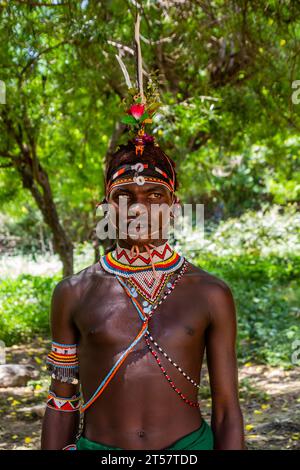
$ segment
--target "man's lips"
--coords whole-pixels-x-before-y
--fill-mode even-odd
[[[143,232],[141,231],[147,232],[145,231],[150,232],[151,232],[151,227],[147,226],[140,226],[139,225],[135,226],[132,230],[138,232]]]
[[[151,227],[151,224],[147,223],[143,223],[139,222],[134,219],[128,219],[127,224],[127,225],[131,224],[136,226],[145,227]]]

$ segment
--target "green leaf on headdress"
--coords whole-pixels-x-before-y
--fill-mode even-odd
[[[128,93],[131,95],[135,95],[136,93],[136,88],[133,87],[128,89]]]
[[[133,116],[128,116],[130,115],[122,117],[121,122],[125,124],[130,124],[128,125],[136,124],[137,121],[136,120]]]
[[[143,112],[143,114],[139,119],[139,121],[142,121],[150,116],[149,115],[146,111],[144,114]]]

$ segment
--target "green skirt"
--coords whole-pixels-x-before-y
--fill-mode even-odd
[[[213,435],[211,428],[206,421],[202,417],[202,422],[200,427],[196,430],[184,436],[178,440],[173,443],[168,447],[160,450],[213,450],[213,446],[214,442]],[[76,444],[77,446],[77,450],[126,450],[121,448],[92,441],[84,437],[80,437]]]

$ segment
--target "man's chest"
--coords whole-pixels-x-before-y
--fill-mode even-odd
[[[115,279],[110,278],[95,286],[91,285],[79,304],[74,315],[74,320],[83,340],[88,340],[90,344],[117,349],[122,349],[136,336],[143,326],[143,321],[133,303]],[[173,347],[190,350],[194,348],[198,349],[203,342],[205,329],[208,325],[208,315],[206,306],[193,287],[186,285],[175,288],[170,295],[166,297],[160,305],[154,309],[148,325],[148,330],[156,340]],[[149,306],[142,297],[138,296],[137,300],[142,309]]]

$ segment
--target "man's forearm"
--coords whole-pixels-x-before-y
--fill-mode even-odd
[[[212,418],[211,425],[214,436],[214,450],[247,450],[244,438],[243,419],[241,413],[235,414],[229,414],[224,416],[222,420],[218,421],[217,419]]]
[[[79,411],[71,412],[62,412],[57,410],[53,410],[47,407],[43,421],[42,431],[41,446],[41,450],[60,450],[67,445],[75,443],[75,439],[79,428],[80,419],[80,415]]]

